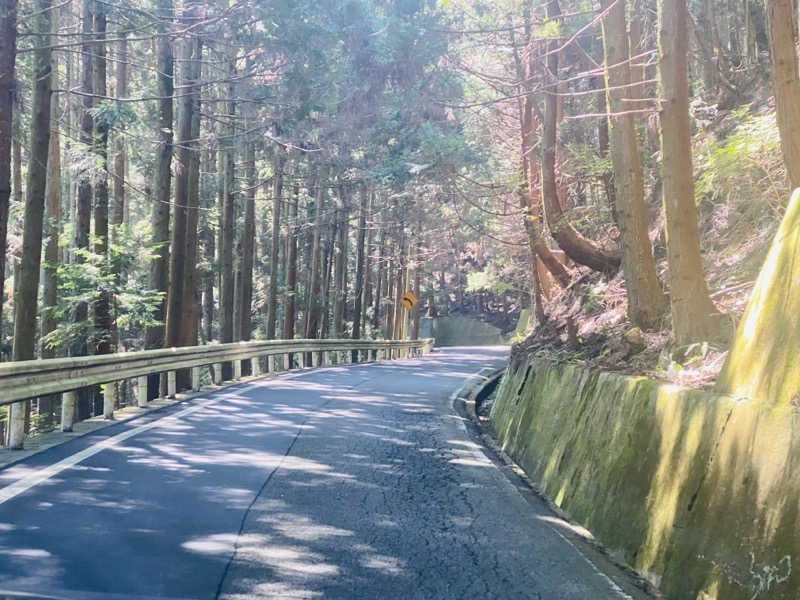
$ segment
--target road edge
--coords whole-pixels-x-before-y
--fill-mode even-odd
[[[460,417],[468,436],[482,447],[486,456],[501,472],[529,504],[544,504],[560,524],[550,523],[550,527],[582,556],[600,576],[607,580],[615,591],[623,598],[635,600],[628,592],[634,592],[641,598],[650,598],[658,600],[662,597],[659,591],[641,574],[614,556],[585,528],[574,522],[542,492],[538,485],[507,455],[497,441],[491,422],[478,416],[478,401],[486,388],[497,384],[506,371],[505,367],[498,369],[487,367],[474,374],[450,396],[451,405],[455,414]]]

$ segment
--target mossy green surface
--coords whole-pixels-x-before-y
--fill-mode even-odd
[[[735,335],[733,344],[716,386],[719,391],[773,406],[800,402],[800,188],[793,193],[785,215],[762,268],[743,317]]]
[[[467,346],[502,345],[507,343],[507,338],[500,329],[488,323],[469,317],[456,315],[436,318],[433,321],[433,336],[436,341],[436,346]]]
[[[655,582],[669,599],[740,600],[795,600],[800,592],[800,570],[794,572],[792,563],[800,558],[800,469],[800,446],[793,431],[800,423],[791,410],[780,410],[755,403],[740,403],[728,396],[681,388],[660,382],[536,360],[508,372],[499,389],[491,416],[502,446],[556,504],[590,531],[614,553]]]

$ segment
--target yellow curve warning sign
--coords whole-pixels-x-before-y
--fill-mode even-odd
[[[401,304],[408,310],[414,307],[418,302],[417,298],[411,291],[407,291],[401,298]]]

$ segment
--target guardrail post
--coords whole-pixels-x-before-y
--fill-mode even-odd
[[[233,360],[233,376],[234,380],[240,380],[242,376],[242,360]]]
[[[213,377],[213,383],[216,385],[221,385],[222,381],[222,367],[221,363],[216,363],[212,365]]]
[[[136,393],[137,399],[137,406],[140,408],[146,407],[148,400],[147,396],[148,394],[148,376],[138,376],[137,379],[137,389]]]
[[[258,357],[253,357],[251,360],[251,372],[254,377],[257,377],[261,375],[260,358]]]
[[[107,420],[113,420],[114,416],[114,410],[116,399],[116,384],[114,382],[104,384],[103,389],[103,418]]]
[[[62,394],[61,413],[61,432],[71,432],[73,431],[76,396],[75,391],[69,391]]]
[[[175,398],[176,394],[176,371],[169,371],[168,373],[167,398]]]
[[[192,387],[192,391],[196,392],[200,391],[200,367],[194,367],[191,369]]]

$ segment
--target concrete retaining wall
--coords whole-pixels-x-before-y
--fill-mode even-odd
[[[500,386],[491,416],[502,446],[540,487],[542,491],[576,521],[585,526],[614,553],[653,581],[668,599],[785,600],[800,598],[800,429],[800,411],[791,407],[767,408],[761,403],[740,403],[731,398],[703,391],[687,390],[660,382],[535,360],[530,363],[510,367]]]
[[[506,344],[508,339],[499,328],[474,318],[463,316],[447,316],[433,319],[433,336],[436,341],[436,346],[466,346],[499,345]]]

